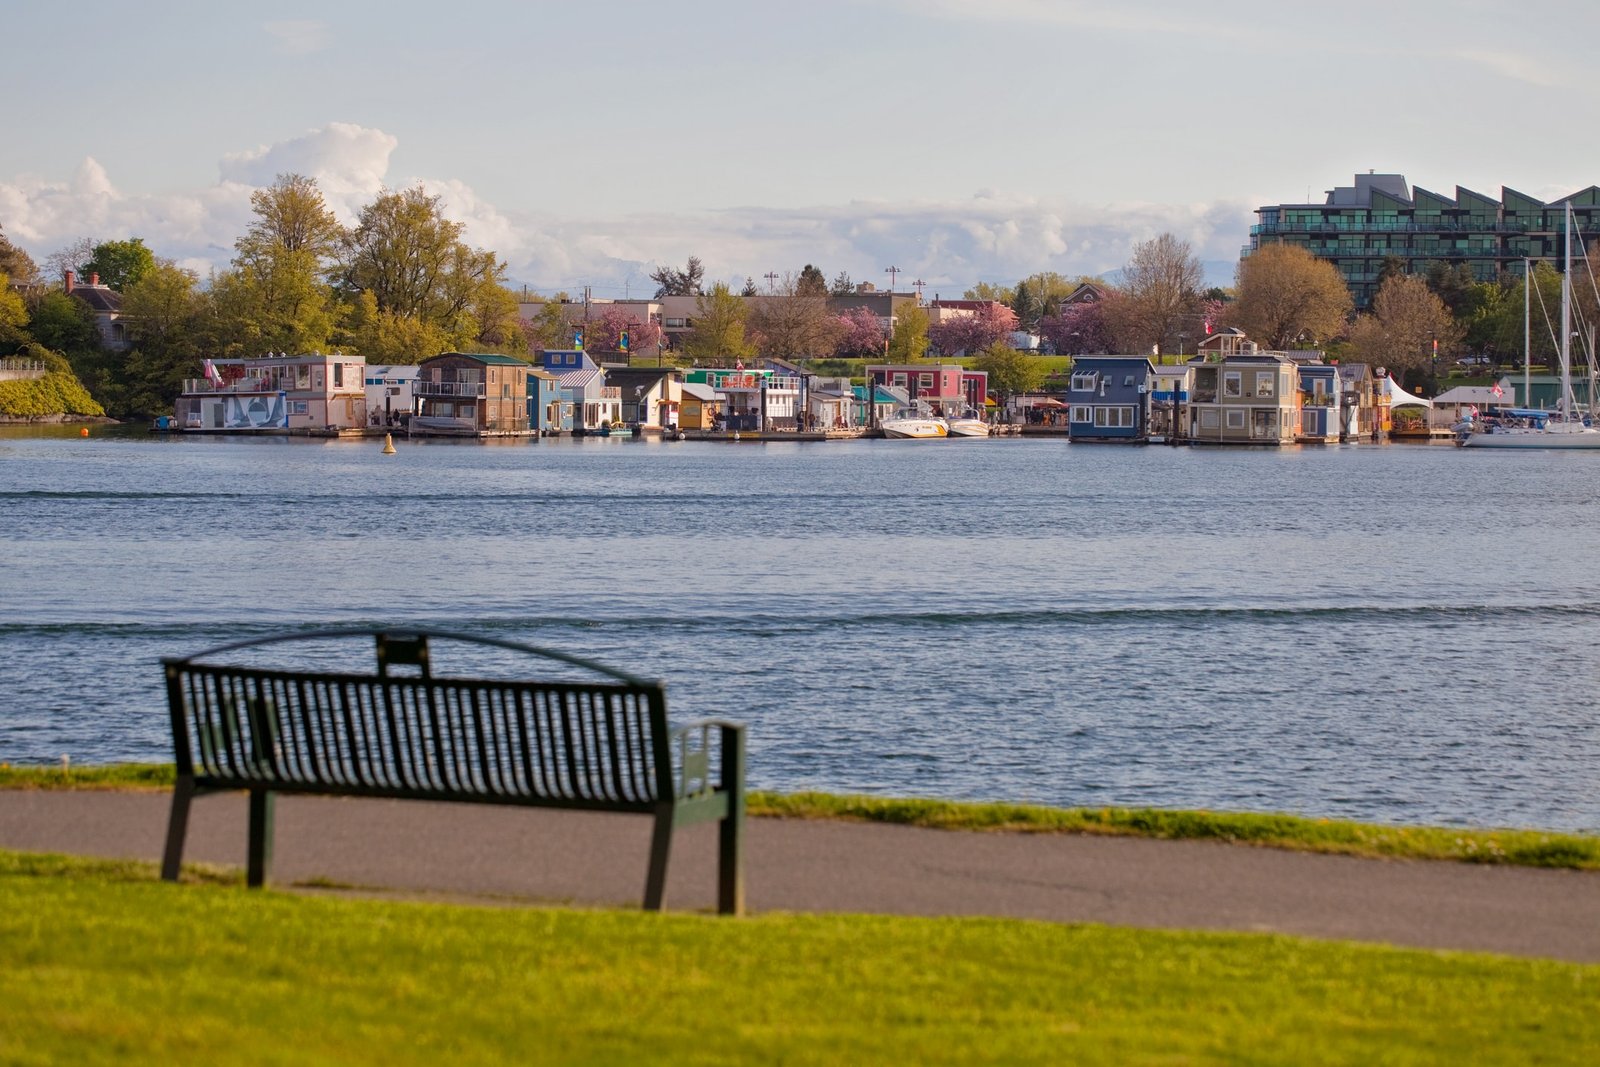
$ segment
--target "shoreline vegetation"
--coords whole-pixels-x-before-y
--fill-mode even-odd
[[[1169,840],[1196,840],[1368,858],[1427,860],[1600,871],[1600,836],[1530,830],[1383,825],[1281,814],[1169,810],[1108,807],[1065,809],[1023,804],[958,802],[929,799],[844,796],[810,792],[791,794],[752,792],[746,806],[752,817],[860,821],[935,829],[988,832],[1097,834]],[[128,764],[97,766],[16,766],[0,763],[0,789],[162,790],[172,787],[176,769],[171,764]]]
[[[233,890],[229,880],[186,866],[184,885],[158,881],[155,864],[0,851],[0,1062],[245,1062],[275,1050],[317,1063],[555,1062],[692,1064],[905,1062],[916,1063],[1328,1063],[1590,1062],[1600,1035],[1600,966],[1459,952],[1438,952],[1267,934],[1152,930],[1010,919],[772,913],[735,920],[627,909],[518,908],[349,897],[337,893]]]

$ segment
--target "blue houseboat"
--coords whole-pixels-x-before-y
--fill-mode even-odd
[[[1151,387],[1154,369],[1149,359],[1142,356],[1082,356],[1074,360],[1067,400],[1069,408],[1069,439],[1075,442],[1147,443],[1150,435]]]

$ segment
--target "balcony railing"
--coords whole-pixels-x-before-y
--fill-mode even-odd
[[[205,378],[199,379],[184,379],[183,386],[183,393],[207,393],[230,394],[273,392],[294,388],[291,386],[281,386],[277,383],[266,379],[254,378],[243,378],[218,385]]]
[[[413,394],[419,396],[482,398],[486,395],[486,382],[456,382],[450,381],[440,382],[418,379],[413,384]]]

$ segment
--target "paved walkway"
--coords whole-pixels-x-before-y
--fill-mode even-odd
[[[1150,927],[1259,931],[1600,962],[1600,874],[1434,862],[1366,860],[1222,844],[1081,836],[954,832],[868,824],[753,819],[748,828],[747,893],[751,910],[1001,916]],[[636,906],[642,897],[650,824],[647,818],[416,802],[285,797],[278,801],[274,880],[283,884],[315,878],[409,894]],[[162,793],[0,791],[0,848],[159,859],[169,797]],[[241,795],[199,799],[194,807],[186,859],[243,866],[246,807]],[[714,828],[694,827],[677,834],[666,900],[670,908],[711,908],[714,898]]]

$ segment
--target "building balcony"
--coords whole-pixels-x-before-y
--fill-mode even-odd
[[[486,384],[482,382],[456,382],[446,381],[442,382],[417,379],[412,386],[413,395],[431,397],[474,398],[483,398],[486,394]]]

